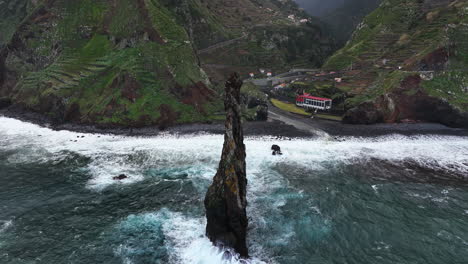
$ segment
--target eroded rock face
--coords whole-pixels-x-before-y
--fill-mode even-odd
[[[247,202],[246,197],[246,192],[247,178],[246,180],[245,146],[243,142],[243,132],[241,120],[240,93],[242,82],[238,74],[233,74],[226,83],[225,92],[225,108],[226,112],[225,133],[225,139],[221,159],[218,170],[206,195],[204,203],[205,204],[207,221],[206,233],[208,237],[216,246],[230,248],[234,249],[242,257],[248,257],[248,251],[246,243],[246,239],[248,222],[246,211]]]
[[[373,124],[382,122],[386,123],[413,122],[430,122],[439,123],[451,127],[468,127],[468,114],[460,111],[442,99],[430,96],[419,87],[423,79],[418,75],[407,76],[400,84],[400,87],[390,93],[377,97],[374,101],[365,102],[347,111],[343,119],[343,123],[356,124]],[[408,91],[415,91],[414,94],[408,94]]]
[[[343,123],[352,124],[374,124],[383,121],[382,115],[375,106],[373,102],[366,102],[356,107],[351,109],[346,112],[343,118]]]

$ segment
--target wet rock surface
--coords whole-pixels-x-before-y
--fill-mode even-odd
[[[123,180],[128,178],[129,177],[124,174],[121,174],[118,176],[113,177],[113,180],[117,180],[118,181]]]
[[[218,170],[211,185],[208,190],[204,201],[206,212],[207,222],[206,233],[208,237],[215,245],[225,248],[231,248],[242,257],[248,257],[248,252],[246,241],[248,222],[246,211],[247,202],[246,197],[246,188],[247,184],[246,173],[246,165],[245,160],[246,156],[241,118],[240,95],[240,90],[242,83],[238,74],[233,74],[226,83],[225,92],[225,108],[226,112],[225,133],[224,135],[225,139],[221,159]]]

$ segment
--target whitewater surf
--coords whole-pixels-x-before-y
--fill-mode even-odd
[[[0,262],[77,263],[240,263],[237,259],[223,260],[223,253],[212,246],[204,235],[205,220],[202,200],[219,162],[223,139],[221,135],[165,135],[154,137],[132,137],[57,131],[9,118],[0,117],[0,238]],[[344,137],[338,141],[328,138],[278,140],[271,137],[246,137],[250,227],[249,248],[253,257],[248,263],[411,263],[420,259],[430,259],[429,263],[455,263],[468,259],[468,191],[468,141],[466,137],[429,135],[421,136],[402,136],[397,134],[372,138]],[[271,144],[280,144],[283,156],[271,156]],[[129,177],[120,182],[112,179],[123,173]]]

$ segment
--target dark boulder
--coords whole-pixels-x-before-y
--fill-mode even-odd
[[[272,145],[271,150],[273,151],[272,154],[273,155],[282,155],[281,149],[280,146],[276,145]]]
[[[11,99],[7,98],[0,98],[0,109],[6,108],[10,106],[12,103]]]
[[[384,121],[381,113],[376,107],[374,103],[370,102],[365,102],[358,106],[347,111],[344,116],[342,122],[348,124],[373,124],[378,123]]]
[[[247,178],[246,177],[245,146],[243,142],[243,130],[241,120],[240,91],[242,84],[239,74],[233,74],[226,83],[225,88],[225,102],[226,117],[224,142],[221,159],[218,170],[206,194],[204,202],[206,210],[207,223],[206,232],[208,238],[217,246],[223,248],[231,248],[242,257],[248,258],[248,250],[246,241],[248,222],[246,211],[247,202],[246,197]]]
[[[256,121],[267,121],[268,117],[268,106],[266,105],[259,105],[258,107],[257,105],[256,117]]]
[[[113,177],[113,180],[123,180],[128,178],[129,177],[124,174],[121,174],[121,175]]]

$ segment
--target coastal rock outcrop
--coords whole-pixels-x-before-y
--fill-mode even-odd
[[[445,0],[384,0],[382,4],[362,21],[349,41],[344,47],[328,59],[323,68],[329,72],[340,72],[340,82],[331,84],[341,90],[333,95],[335,108],[339,108],[336,98],[344,98],[342,108],[346,113],[343,122],[357,124],[369,124],[381,122],[392,123],[436,122],[452,127],[468,127],[468,89],[467,54],[468,24],[466,20],[467,1]]]
[[[373,124],[381,122],[388,123],[394,123],[403,122],[407,123],[422,122],[431,122],[440,123],[450,127],[468,127],[468,113],[463,112],[444,100],[427,94],[421,87],[422,80],[419,75],[411,75],[402,80],[398,88],[387,94],[379,96],[375,100],[362,103],[356,107],[347,111],[343,119],[343,123],[356,124]],[[408,93],[408,91],[414,91],[414,93]]]
[[[12,103],[10,99],[8,98],[0,98],[0,109],[5,108],[11,105]]]
[[[268,118],[268,99],[267,95],[260,90],[260,88],[250,83],[247,83],[242,86],[241,91],[242,114],[244,118],[248,121],[266,121]]]
[[[218,170],[211,185],[208,190],[204,201],[206,212],[207,221],[206,234],[211,241],[217,246],[224,248],[231,248],[242,257],[248,257],[248,249],[246,243],[248,220],[246,212],[247,201],[246,197],[247,177],[246,179],[245,147],[243,140],[243,132],[241,120],[240,94],[240,90],[242,83],[238,74],[233,74],[226,83],[225,88],[225,104],[226,116],[224,142],[221,159]]]
[[[382,114],[376,109],[375,105],[371,102],[365,102],[358,106],[347,111],[343,117],[343,123],[350,124],[374,124],[382,121]]]
[[[113,177],[113,180],[119,180],[117,181],[123,180],[128,178],[129,177],[124,174],[121,174],[118,176]]]

